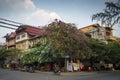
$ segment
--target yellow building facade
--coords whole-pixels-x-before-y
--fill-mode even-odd
[[[101,42],[103,43],[107,43],[109,41],[116,41],[116,37],[113,36],[113,31],[112,33],[113,29],[109,27],[103,27],[98,24],[92,24],[94,25],[90,25],[82,28],[80,30],[85,33],[85,34],[91,38],[97,39]]]
[[[85,33],[85,34],[91,38],[97,39],[101,41],[106,41],[106,36],[105,29],[98,24],[92,24],[94,25],[90,25],[82,28],[80,30]]]

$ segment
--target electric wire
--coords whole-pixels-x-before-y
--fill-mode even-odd
[[[0,21],[0,23],[12,26],[17,27],[18,27],[18,25],[12,24],[6,22]]]
[[[22,23],[10,20],[2,18],[0,18],[0,20],[1,20],[13,23],[21,25],[24,25]]]
[[[2,27],[11,29],[16,30],[16,28],[8,27],[9,26],[0,25],[0,27]]]

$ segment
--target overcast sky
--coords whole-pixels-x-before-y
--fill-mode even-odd
[[[43,26],[51,22],[56,18],[61,20],[65,22],[74,23],[75,23],[78,28],[84,27],[89,25],[97,23],[98,22],[92,22],[91,18],[93,14],[100,12],[102,12],[105,7],[105,5],[104,3],[108,1],[116,1],[114,0],[0,0],[0,18],[3,18],[19,22],[35,26]],[[3,38],[2,37],[8,33],[15,31],[9,29],[0,27],[0,42],[5,42]],[[120,37],[120,33],[117,33],[120,31],[120,27],[115,26],[114,35]]]

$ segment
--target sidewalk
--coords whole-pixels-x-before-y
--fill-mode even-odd
[[[71,75],[80,76],[84,76],[94,74],[98,73],[96,72],[64,72],[60,74],[63,75]]]
[[[61,72],[60,75],[65,76],[85,76],[93,74],[97,74],[97,72]],[[53,74],[53,72],[46,72],[36,71],[34,72],[45,74]]]
[[[120,70],[116,70],[114,71],[97,71],[89,72],[85,71],[79,72],[61,72],[60,75],[65,76],[84,76],[96,74],[103,73],[109,73],[114,72],[112,73],[116,72],[120,72]],[[51,72],[45,72],[39,71],[35,71],[36,73],[45,74],[49,74],[53,75],[55,73]]]

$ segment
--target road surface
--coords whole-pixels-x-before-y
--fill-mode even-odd
[[[51,72],[43,72],[37,71],[36,73],[32,73],[17,71],[13,71],[6,69],[0,69],[0,80],[120,80],[120,71],[108,72],[73,72],[65,73],[61,73],[61,75],[55,75]]]

